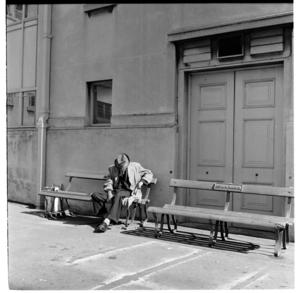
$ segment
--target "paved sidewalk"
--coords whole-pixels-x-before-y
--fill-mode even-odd
[[[95,227],[99,220],[93,217],[80,216],[76,218],[67,218],[54,221],[41,217],[41,212],[24,205],[13,203],[8,203],[9,277],[9,288],[17,290],[134,290],[196,290],[215,289],[221,290],[230,289],[294,289],[294,244],[291,243],[288,250],[283,250],[280,256],[276,258],[273,254],[275,240],[236,235],[231,235],[229,240],[224,242],[220,240],[214,248],[208,247],[208,231],[189,228],[179,227],[179,235],[173,235],[166,231],[160,239],[154,239],[154,223],[148,223],[144,232],[140,231],[136,223],[127,230],[122,229],[123,225],[114,226],[104,234],[93,233]],[[192,231],[196,236],[195,240],[191,236]]]

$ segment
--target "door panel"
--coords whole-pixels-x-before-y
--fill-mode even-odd
[[[275,186],[282,186],[282,156],[283,142],[282,83],[282,67],[269,68],[193,75],[191,79],[190,114],[190,157],[189,176],[190,180],[212,181],[221,183],[252,184]],[[231,209],[237,211],[275,215],[281,215],[282,200],[266,197],[234,194]],[[191,191],[189,197],[189,205],[194,206],[222,209],[224,205],[225,195],[221,197],[212,191]],[[241,227],[246,225],[237,225]]]
[[[283,141],[283,120],[282,103],[283,99],[282,68],[279,67],[265,69],[241,71],[236,72],[235,83],[235,111],[234,140],[234,182],[238,184],[254,184],[272,186],[282,186],[282,169],[283,163],[282,159]],[[277,198],[234,194],[233,199],[233,210],[239,211],[277,215],[281,214],[282,199]]]
[[[192,77],[191,92],[192,95],[190,109],[192,119],[190,127],[190,148],[191,146],[190,158],[191,162],[190,167],[190,176],[191,180],[226,182],[232,182],[232,177],[233,167],[232,163],[233,135],[233,105],[234,73],[220,73],[218,74],[213,74],[197,75]],[[194,206],[214,208],[220,208],[224,205],[225,197],[220,197],[217,192],[211,191],[199,191],[191,190],[189,198],[190,205]]]

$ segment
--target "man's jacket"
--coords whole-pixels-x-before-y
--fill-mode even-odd
[[[133,191],[139,182],[142,180],[148,184],[150,183],[153,177],[153,173],[149,170],[142,167],[139,163],[135,162],[130,162],[127,169],[129,182],[130,182],[130,186],[129,187],[131,191]],[[106,192],[115,190],[118,186],[119,181],[118,183],[120,173],[118,168],[115,167],[115,165],[112,165],[108,168],[109,172],[108,179],[104,185],[104,191]],[[137,198],[140,199],[142,195],[140,190],[138,190],[136,194],[133,194],[133,199]]]

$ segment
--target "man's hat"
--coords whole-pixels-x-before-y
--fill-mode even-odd
[[[120,171],[124,172],[127,168],[130,162],[130,160],[128,156],[129,155],[127,155],[123,153],[121,154],[119,154],[117,158],[115,160],[115,165]]]

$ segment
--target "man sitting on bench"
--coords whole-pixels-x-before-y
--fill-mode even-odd
[[[144,183],[148,184],[151,182],[153,175],[151,171],[142,167],[138,162],[130,162],[129,156],[123,153],[115,159],[114,165],[112,165],[108,168],[109,172],[108,179],[104,185],[104,189],[105,193],[94,192],[92,195],[92,199],[94,204],[94,211],[96,215],[100,216],[107,213],[105,203],[111,199],[112,199],[112,204],[110,210],[102,223],[96,228],[95,232],[105,232],[111,221],[117,224],[119,222],[122,206],[126,205],[129,208],[132,202],[136,199],[140,199],[142,195],[141,191],[141,187]]]

